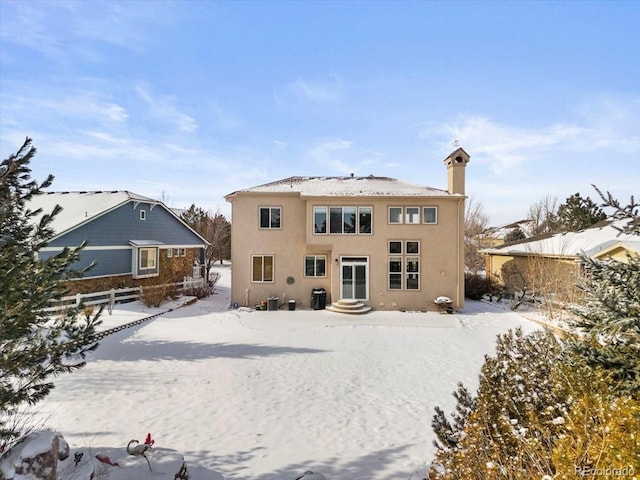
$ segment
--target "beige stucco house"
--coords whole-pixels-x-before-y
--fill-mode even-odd
[[[356,308],[351,304],[382,310],[424,310],[437,308],[432,301],[439,296],[446,296],[453,300],[455,308],[464,307],[464,239],[465,169],[470,156],[460,147],[444,160],[449,188],[444,190],[408,183],[386,177],[292,177],[234,192],[224,197],[232,204],[232,303],[253,307],[261,302],[278,297],[279,307],[294,300],[299,307],[315,307],[313,292],[326,291],[326,305],[341,303],[348,308]]]

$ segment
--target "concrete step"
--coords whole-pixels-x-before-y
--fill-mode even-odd
[[[327,310],[339,313],[354,314],[363,314],[371,311],[371,307],[367,306],[364,304],[356,300],[342,299],[337,301],[326,307]]]

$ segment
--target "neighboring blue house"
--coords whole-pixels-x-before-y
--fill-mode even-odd
[[[101,281],[113,287],[135,284],[135,280],[156,277],[163,273],[181,279],[184,275],[191,276],[200,272],[199,266],[204,262],[204,252],[208,242],[188,226],[169,208],[161,202],[126,191],[96,191],[92,192],[52,192],[34,196],[27,205],[30,210],[42,209],[42,214],[50,214],[57,204],[63,209],[54,217],[52,225],[55,235],[39,253],[41,258],[47,258],[60,252],[65,247],[75,247],[86,241],[87,245],[81,252],[79,261],[73,265],[74,269],[81,269],[95,262],[95,266],[84,275],[84,279],[107,279],[112,278],[112,282]]]

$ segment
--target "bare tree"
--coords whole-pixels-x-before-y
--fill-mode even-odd
[[[484,211],[484,206],[471,195],[466,203],[464,223],[465,245],[465,265],[474,275],[484,268],[484,256],[479,253],[479,249],[483,247],[482,242],[483,235],[488,226],[489,218]]]
[[[557,230],[556,226],[557,222],[558,202],[558,197],[547,195],[541,200],[533,204],[529,209],[527,218],[530,222],[531,236],[535,237],[549,233],[555,233]]]

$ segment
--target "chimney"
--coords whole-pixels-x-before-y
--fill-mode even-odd
[[[464,195],[465,193],[465,168],[470,158],[468,154],[460,147],[453,152],[444,160],[448,173],[448,193]]]

